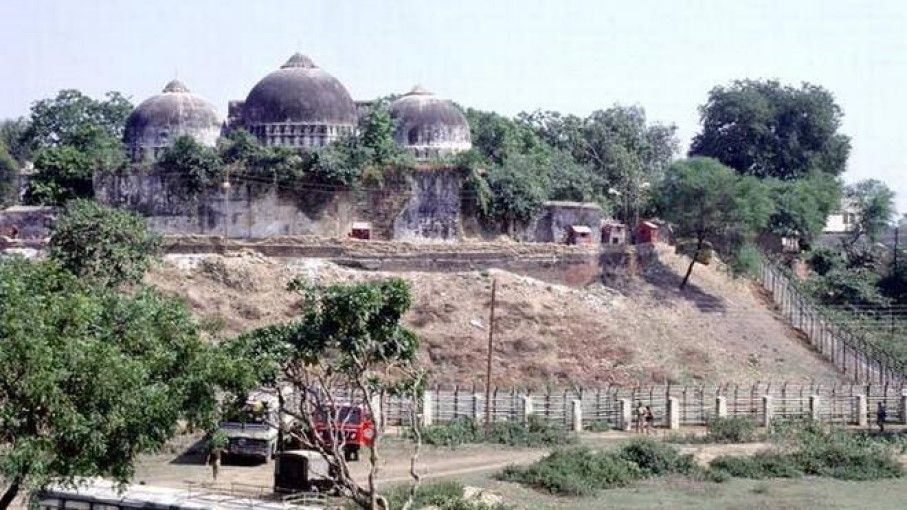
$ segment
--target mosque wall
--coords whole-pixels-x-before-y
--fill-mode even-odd
[[[128,209],[144,216],[152,229],[164,234],[184,234],[215,235],[241,239],[254,239],[290,235],[314,235],[328,237],[346,237],[349,233],[353,222],[370,222],[375,239],[390,239],[452,241],[460,237],[460,197],[461,179],[458,172],[451,170],[437,170],[390,176],[381,184],[362,189],[331,191],[310,188],[290,189],[271,184],[235,182],[226,190],[218,188],[191,195],[185,192],[181,179],[150,172],[96,175],[94,185],[97,200],[112,206]]]

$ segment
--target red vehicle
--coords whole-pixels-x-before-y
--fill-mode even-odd
[[[337,406],[332,413],[328,413],[326,408],[317,416],[314,426],[316,433],[320,434],[326,441],[330,441],[331,428],[328,421],[327,414],[333,415],[334,420],[333,431],[343,444],[345,460],[359,460],[359,450],[363,447],[371,448],[374,443],[376,428],[374,421],[365,407],[361,405],[352,405],[346,404]]]

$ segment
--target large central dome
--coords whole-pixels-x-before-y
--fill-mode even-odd
[[[309,57],[296,53],[282,67],[266,76],[253,87],[241,108],[243,123],[251,132],[270,145],[323,145],[342,133],[351,131],[357,122],[356,106],[346,88],[335,78],[315,65]]]

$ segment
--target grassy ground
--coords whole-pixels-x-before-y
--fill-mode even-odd
[[[578,510],[609,509],[694,509],[698,510],[725,509],[791,510],[798,509],[907,509],[907,479],[866,482],[850,482],[827,479],[807,478],[796,480],[773,480],[763,481],[735,479],[724,483],[700,482],[674,478],[646,481],[629,488],[606,490],[593,497],[579,498],[566,498],[552,496],[514,484],[500,482],[485,474],[458,478],[465,484],[485,487],[503,496],[506,501],[517,508],[534,509],[559,509],[568,508]]]

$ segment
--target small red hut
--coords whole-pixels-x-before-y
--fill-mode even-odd
[[[636,244],[654,243],[659,241],[659,226],[653,222],[649,221],[641,221],[637,228]]]
[[[583,245],[592,244],[594,240],[592,234],[591,228],[585,225],[571,225],[569,229],[568,240],[568,244]]]

